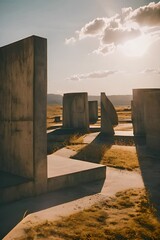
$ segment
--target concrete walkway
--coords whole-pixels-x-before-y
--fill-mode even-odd
[[[144,188],[144,183],[142,177],[140,173],[123,170],[107,167],[106,170],[106,180],[99,180],[92,182],[79,185],[75,187],[60,190],[33,198],[23,200],[8,204],[0,208],[0,218],[1,226],[0,233],[4,236],[8,232],[9,232],[3,240],[12,240],[24,236],[24,229],[31,226],[42,223],[47,220],[57,220],[62,216],[66,216],[71,214],[82,210],[91,206],[95,203],[113,196],[118,192],[132,188]],[[75,154],[75,151],[70,150],[66,148],[63,148],[54,153],[54,156],[61,157],[69,157]],[[84,143],[90,144],[97,136],[99,132],[88,134],[84,139]],[[132,136],[132,131],[128,131],[127,135]],[[124,130],[121,134],[124,136],[126,132]],[[19,222],[19,224],[14,228],[12,227]],[[120,134],[118,130],[116,134]],[[24,214],[26,217],[23,219]]]
[[[140,174],[135,172],[124,171],[112,168],[107,167],[106,173],[106,177],[105,181],[98,181],[94,182],[68,189],[61,190],[31,199],[27,199],[7,205],[6,207],[3,207],[3,212],[0,208],[0,218],[2,218],[2,214],[6,214],[1,225],[3,229],[7,228],[8,224],[11,219],[13,220],[16,215],[17,214],[21,213],[21,219],[23,218],[23,214],[27,211],[27,213],[33,212],[24,218],[3,240],[12,240],[24,236],[24,229],[31,226],[42,223],[47,220],[57,220],[62,216],[66,216],[71,214],[82,210],[91,206],[95,203],[99,201],[103,200],[114,195],[116,192],[125,190],[131,188],[143,188],[144,186],[142,178]],[[12,212],[12,217],[9,216]]]

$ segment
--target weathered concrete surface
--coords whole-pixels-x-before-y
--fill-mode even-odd
[[[160,153],[160,89],[159,91],[155,91],[147,92],[145,95],[146,98],[144,106],[144,116],[145,122],[146,140],[147,148],[155,152]]]
[[[70,158],[70,157],[75,155],[76,151],[69,149],[65,147],[63,148],[62,148],[58,150],[55,152],[54,151],[54,156],[59,156],[63,157]]]
[[[132,110],[132,117],[133,125],[134,135],[139,136],[144,136],[146,135],[145,124],[145,123],[147,120],[147,118],[145,122],[144,113],[144,107],[146,100],[146,93],[151,92],[155,92],[160,91],[160,89],[133,89],[133,93]]]
[[[106,97],[105,93],[101,93],[101,132],[107,134],[108,136],[112,136],[114,135],[114,131],[113,126],[119,125],[118,124],[118,117],[114,107],[107,97]]]
[[[30,189],[30,194],[37,194],[46,191],[47,187],[47,177],[46,132],[46,112],[47,80],[47,40],[36,36],[32,36],[30,37],[0,48],[0,80],[1,84],[0,89],[0,135],[1,133],[0,142],[0,171],[2,171],[24,177],[32,181]],[[25,186],[19,191],[11,191],[12,197],[16,199],[23,196],[23,191],[25,191]]]
[[[96,180],[105,179],[106,175],[106,166],[99,164],[92,163],[69,158],[55,155],[56,154],[53,154],[48,156],[48,191],[51,191],[68,187],[75,186],[82,183],[86,184],[88,182],[94,181]]]
[[[68,93],[63,95],[63,127],[65,128],[69,128],[78,129],[84,131],[88,131],[89,129],[89,122],[88,103],[88,94],[86,93]]]
[[[100,201],[105,200],[109,197],[114,196],[118,191],[122,191],[131,188],[143,188],[144,186],[141,175],[138,173],[129,171],[114,169],[107,166],[106,173],[107,178],[106,178],[105,182],[101,181],[96,181],[91,183],[79,185],[79,187],[59,191],[47,194],[48,195],[41,196],[35,199],[29,199],[25,201],[21,201],[19,204],[15,203],[3,209],[3,212],[0,208],[0,219],[5,215],[5,221],[3,221],[3,232],[5,229],[5,222],[7,222],[7,212],[10,216],[11,211],[16,217],[18,214],[23,216],[24,212],[28,209],[28,213],[33,213],[26,216],[3,240],[8,240],[16,238],[20,238],[24,237],[24,229],[41,223],[47,220],[49,221],[53,221],[61,218],[61,216],[67,216],[71,214],[75,213],[87,208]]]
[[[98,101],[90,101],[88,102],[89,110],[89,122],[92,123],[96,123],[98,119]]]

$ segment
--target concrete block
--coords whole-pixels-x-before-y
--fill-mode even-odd
[[[98,101],[90,101],[88,102],[89,112],[89,122],[92,123],[96,123],[98,120]]]
[[[108,136],[112,136],[114,135],[114,131],[113,126],[116,126],[118,123],[118,117],[115,109],[113,105],[110,101],[106,96],[105,93],[101,93],[101,132],[107,134]]]
[[[0,132],[1,136],[0,141],[0,171],[4,171],[13,174],[27,178],[34,182],[34,191],[30,190],[34,194],[38,194],[47,190],[47,146],[46,123],[47,86],[47,40],[43,38],[35,36],[32,36],[27,38],[0,48],[0,80],[1,84],[0,89]],[[9,196],[8,192],[5,196]],[[23,193],[23,188],[21,190]]]
[[[89,129],[89,122],[88,103],[88,94],[86,93],[68,93],[63,95],[63,127],[66,128],[71,128],[84,131],[88,131]]]
[[[133,94],[132,111],[132,119],[133,125],[134,135],[139,136],[145,136],[146,134],[145,126],[144,111],[144,107],[146,100],[146,93],[151,92],[156,92],[160,90],[158,89],[133,89]]]
[[[105,179],[106,175],[106,166],[99,164],[92,163],[84,161],[77,160],[75,159],[71,159],[64,157],[53,155],[49,155],[48,158],[48,191],[51,191],[63,188],[69,187],[76,186],[82,183],[86,184],[85,183],[93,181]]]
[[[157,153],[160,153],[160,88],[158,92],[157,90],[155,91],[147,92],[146,94],[146,98],[144,106],[144,119],[145,123],[146,139],[147,148]]]

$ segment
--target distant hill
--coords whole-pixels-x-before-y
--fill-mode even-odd
[[[106,97],[110,98],[108,99],[114,104],[112,105],[116,106],[131,105],[132,95],[111,95]],[[62,100],[63,96],[58,94],[48,94],[47,97],[47,103],[50,104],[54,105],[59,104],[57,105],[62,105]],[[92,101],[97,100],[100,104],[100,96],[88,96],[89,101]]]
[[[47,104],[52,104],[57,105],[55,104],[62,105],[62,95],[58,94],[47,94]]]
[[[132,95],[110,95],[112,96],[108,96],[109,100],[113,103],[114,106],[120,106],[127,105],[131,105]]]

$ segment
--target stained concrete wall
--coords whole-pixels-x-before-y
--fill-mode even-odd
[[[89,122],[88,103],[88,94],[86,93],[68,93],[63,95],[63,127],[66,128],[78,129],[86,131],[90,130],[89,129]]]
[[[110,101],[106,96],[105,93],[102,92],[101,95],[101,132],[106,134],[110,136],[114,135],[114,131],[113,126],[116,126],[118,123],[118,117],[115,109],[113,105]]]
[[[46,145],[47,141],[46,136],[46,112],[47,80],[47,40],[43,38],[33,36],[14,43],[0,48],[0,118],[0,170],[31,179],[33,179],[35,183],[34,188],[35,193],[46,191],[47,177],[47,160]]]
[[[145,125],[144,110],[144,106],[147,98],[145,97],[147,96],[146,93],[151,92],[155,92],[160,90],[158,89],[133,89],[133,94],[132,111],[132,117],[133,127],[134,135],[139,136],[145,136],[146,134]]]
[[[90,123],[94,123],[97,122],[98,118],[98,101],[90,101],[88,102],[89,112],[89,121]]]
[[[158,92],[158,90],[145,93],[146,97],[145,103],[144,106],[144,116],[145,122],[146,138],[146,142],[147,148],[155,152],[160,153],[160,88]]]

